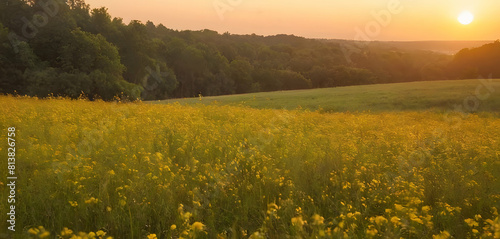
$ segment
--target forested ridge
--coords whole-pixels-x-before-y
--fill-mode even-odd
[[[454,57],[431,52],[404,50],[350,41],[327,41],[287,35],[270,36],[221,34],[211,30],[191,31],[179,31],[170,29],[163,25],[150,22],[133,21],[126,23],[120,18],[110,16],[106,8],[91,9],[83,0],[3,0],[0,5],[0,93],[35,95],[41,97],[51,94],[76,98],[83,94],[92,99],[96,97],[109,100],[116,96],[134,99],[155,100],[177,97],[192,97],[200,94],[204,96],[267,91],[302,89],[366,84],[451,79],[493,75],[498,75],[500,50],[500,43],[496,42],[481,48],[463,50]]]

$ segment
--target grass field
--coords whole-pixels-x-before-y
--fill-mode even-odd
[[[488,96],[473,93],[479,81],[455,81],[447,85],[443,82],[367,86],[303,91],[255,94],[212,98],[222,103],[209,105],[211,98],[203,98],[200,104],[189,105],[192,100],[171,104],[89,102],[85,100],[52,99],[0,96],[0,128],[4,143],[0,145],[0,155],[6,160],[0,170],[0,207],[4,217],[1,221],[0,239],[6,236],[9,187],[7,161],[8,151],[7,134],[15,131],[16,183],[16,231],[13,238],[320,238],[500,238],[500,116],[498,112],[498,92],[494,91]],[[473,95],[480,104],[477,114],[466,110],[446,110],[443,105],[434,110],[425,110],[424,103],[459,98]],[[387,93],[386,98],[399,99],[400,104],[409,107],[384,111],[391,103],[381,106],[364,106],[364,100],[381,101],[373,91],[388,92],[390,88],[402,93],[397,96]],[[282,108],[296,108],[301,98],[311,98],[302,107],[314,109],[313,102],[321,102],[338,112],[295,110],[255,109],[247,106]],[[331,97],[331,91],[358,99],[341,104],[344,99]],[[235,107],[246,97],[252,99],[256,99]],[[314,92],[318,93],[317,100],[311,99]],[[417,86],[414,91],[408,90],[409,86]]]
[[[394,111],[413,111],[432,110],[445,111],[451,109],[456,105],[463,105],[468,96],[485,96],[475,111],[500,111],[500,79],[492,80],[467,80],[445,81],[419,82],[387,84],[343,87],[305,90],[258,93],[211,97],[203,97],[201,101],[197,98],[175,99],[151,103],[169,103],[178,102],[182,104],[214,104],[214,103],[237,106],[242,105],[256,108],[291,109],[303,108],[314,111],[320,109],[326,112],[369,111],[375,112]],[[472,106],[474,102],[467,102]],[[486,97],[489,92],[490,96]]]

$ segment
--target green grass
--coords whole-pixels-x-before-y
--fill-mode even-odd
[[[267,108],[276,109],[295,109],[300,108],[312,110],[321,110],[327,112],[343,112],[370,111],[374,112],[395,111],[409,111],[436,110],[440,111],[455,110],[455,105],[462,105],[465,112],[480,111],[492,111],[496,112],[500,110],[500,79],[485,80],[492,91],[488,90],[481,81],[477,80],[462,80],[384,84],[303,90],[256,93],[211,97],[195,98],[175,99],[153,102],[151,103],[171,103],[178,102],[182,104],[214,104],[246,106],[263,109]],[[479,105],[478,109],[464,108],[465,99],[478,99],[476,92],[479,86]],[[468,101],[472,106],[474,101]]]

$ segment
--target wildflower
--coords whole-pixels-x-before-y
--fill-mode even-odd
[[[258,232],[254,232],[249,238],[250,239],[261,239],[265,238],[261,233],[257,231]]]
[[[344,221],[340,221],[338,224],[338,227],[343,228],[344,228],[345,224],[345,222]]]
[[[66,237],[64,236],[69,236],[73,235],[73,231],[72,230],[67,228],[68,227],[64,227],[62,231],[61,232],[61,236]]]
[[[178,227],[174,224],[172,225],[171,225],[170,229],[173,230],[174,230]]]
[[[433,237],[432,235],[433,239],[446,239],[450,238],[450,236],[449,232],[445,231],[442,231],[441,233],[437,235],[433,235]]]
[[[314,214],[313,217],[312,216],[314,222],[312,223],[315,225],[322,225],[324,222],[324,218],[321,216],[317,214]]]
[[[400,224],[400,218],[396,217],[398,216],[392,216],[390,220],[393,224],[398,225]]]
[[[146,237],[149,239],[157,239],[157,238],[156,234],[150,234]]]
[[[93,197],[89,198],[91,199],[85,200],[86,205],[87,204],[96,204],[100,201],[99,200]]]
[[[28,231],[29,234],[36,235],[39,233],[39,229],[35,228],[30,228]]]
[[[193,227],[191,228],[195,231],[202,231],[204,229],[205,225],[200,222],[194,222],[191,227]]]
[[[298,216],[291,219],[291,221],[292,225],[296,226],[300,228],[302,228],[303,224],[304,226],[304,220],[303,222],[302,216]]]
[[[275,210],[280,208],[274,203],[270,203],[269,205],[268,203],[268,209],[275,209]]]
[[[71,206],[73,207],[77,207],[78,205],[79,204],[75,201],[68,201]]]
[[[183,209],[184,211],[183,206],[184,208],[183,204],[179,204],[178,211],[179,214],[183,214]]]
[[[412,213],[410,213],[410,220],[411,220],[420,224],[423,224],[423,222],[419,217]]]
[[[191,219],[192,214],[189,212],[185,212],[187,213],[183,213],[182,216],[185,221],[189,220],[190,217]]]
[[[98,230],[96,233],[96,234],[98,237],[102,237],[106,235],[106,232],[102,231],[103,230]]]
[[[373,227],[373,225],[370,225],[366,231],[366,233],[368,236],[372,236],[372,237],[377,235],[378,231],[378,230]]]
[[[473,219],[469,218],[464,220],[470,227],[478,226],[479,225],[478,222],[477,222]]]
[[[375,222],[377,225],[381,225],[387,223],[387,219],[385,217],[381,216],[377,216],[376,218],[375,216]]]
[[[39,238],[45,238],[50,236],[50,232],[46,231],[44,227],[42,226],[37,227],[39,228],[30,228],[28,231],[28,233]]]
[[[422,211],[426,213],[430,211],[431,210],[430,206],[423,206],[422,209]]]
[[[50,232],[46,231],[42,232],[39,236],[39,238],[45,238],[50,236]]]

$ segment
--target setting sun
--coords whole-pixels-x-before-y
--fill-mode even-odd
[[[458,17],[458,20],[461,24],[466,25],[467,25],[473,22],[474,18],[474,16],[471,12],[467,11],[463,11]]]

